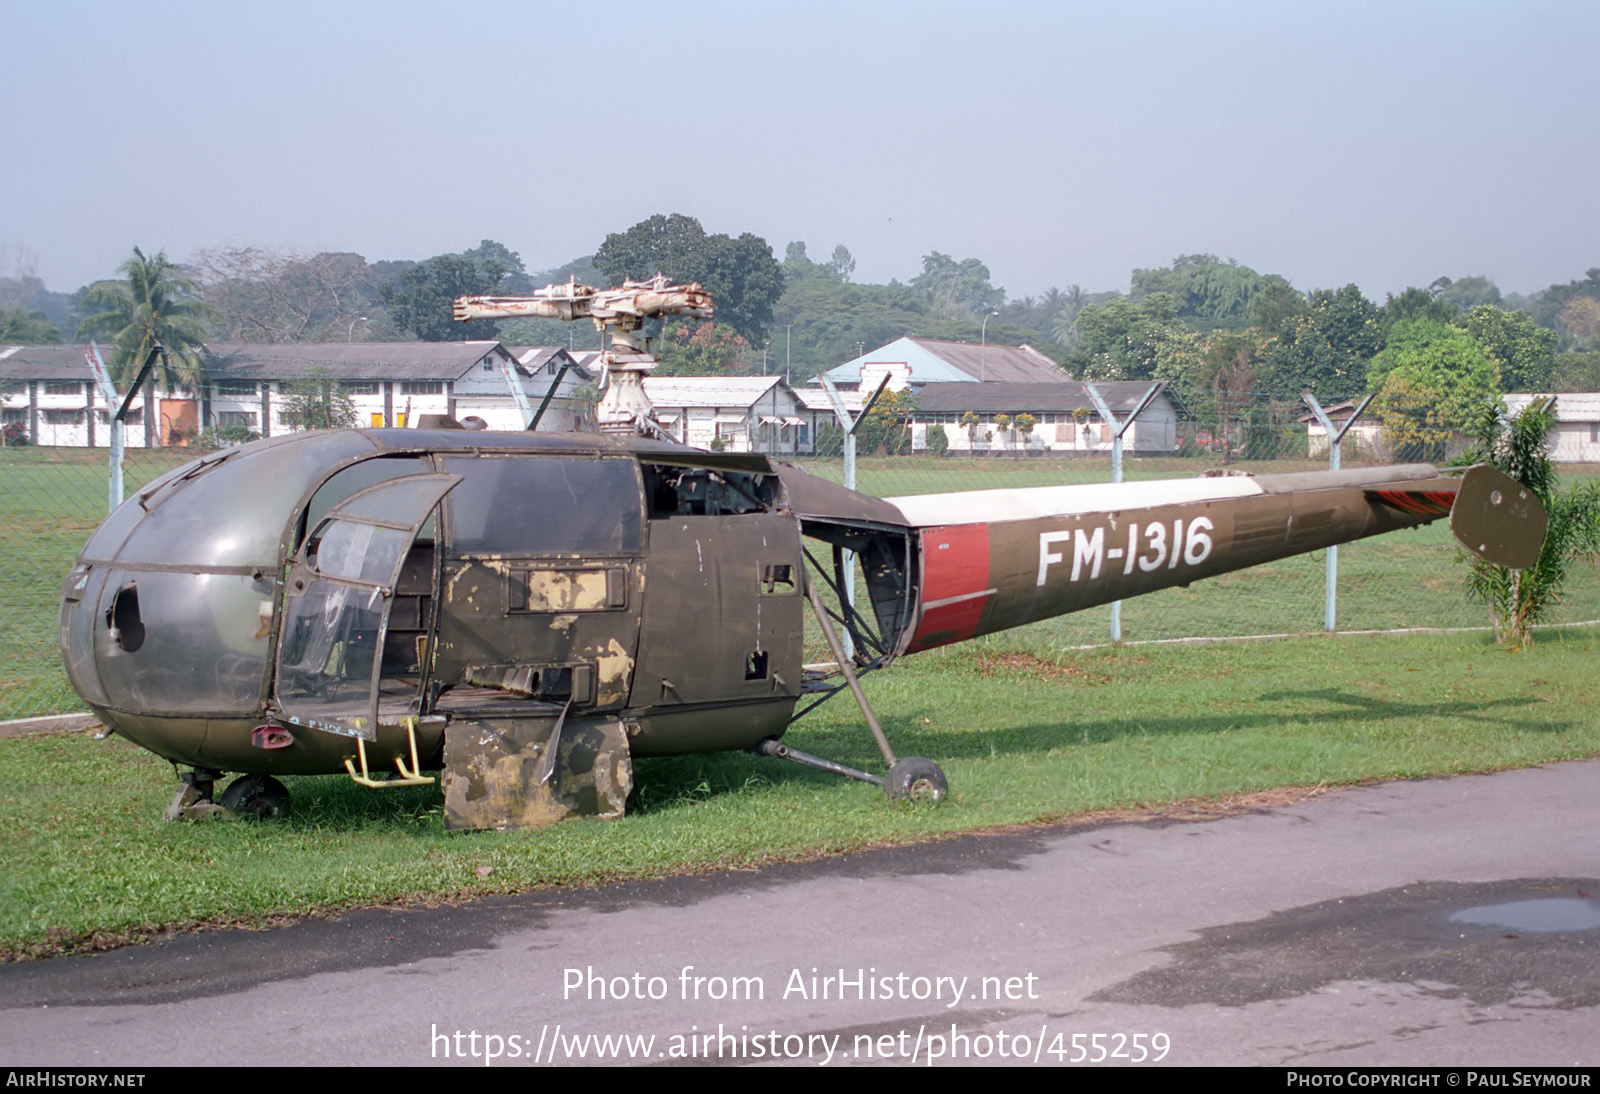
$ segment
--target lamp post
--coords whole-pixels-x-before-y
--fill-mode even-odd
[[[998,315],[998,310],[992,310],[985,315],[981,328],[980,367],[980,382],[986,381],[986,327],[988,319]]]
[[[367,317],[357,317],[351,321],[347,330],[347,343],[353,342],[353,327],[358,323],[364,323],[369,321]]]

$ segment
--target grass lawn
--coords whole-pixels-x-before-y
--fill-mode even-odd
[[[574,822],[532,832],[444,834],[436,788],[370,792],[334,776],[291,780],[295,811],[283,822],[164,823],[160,814],[176,789],[171,766],[114,738],[100,743],[83,736],[0,740],[0,777],[9,793],[0,821],[0,959],[81,950],[209,924],[254,924],[364,904],[437,899],[757,864],[1016,824],[1042,823],[1265,790],[1490,770],[1600,754],[1600,723],[1590,698],[1600,628],[1544,632],[1531,652],[1506,655],[1481,635],[1310,638],[1241,644],[1116,648],[1047,655],[1029,638],[1003,636],[918,656],[867,679],[867,689],[900,755],[926,755],[946,767],[953,797],[940,807],[891,807],[875,788],[740,753],[640,761],[628,817],[612,822]],[[797,725],[788,739],[802,749],[875,771],[881,764],[854,708],[840,696]]]

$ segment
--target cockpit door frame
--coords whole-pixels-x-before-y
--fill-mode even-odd
[[[426,473],[385,480],[354,493],[330,508],[306,537],[287,568],[273,694],[280,716],[287,722],[369,741],[376,740],[384,643],[400,572],[417,536],[447,493],[463,480],[459,474]],[[363,690],[360,686],[360,657],[371,656]]]

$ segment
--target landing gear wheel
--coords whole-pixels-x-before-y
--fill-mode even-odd
[[[906,801],[941,802],[947,794],[947,780],[939,766],[930,760],[918,757],[908,757],[900,760],[891,767],[885,785],[885,791],[891,800]]]
[[[288,813],[290,801],[289,792],[281,782],[270,776],[256,774],[242,776],[232,782],[217,798],[218,804],[233,813],[252,816],[264,819],[276,819]]]

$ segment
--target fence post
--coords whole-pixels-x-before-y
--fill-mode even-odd
[[[1307,391],[1301,396],[1325,430],[1329,445],[1329,471],[1338,471],[1341,465],[1341,444],[1344,436],[1360,417],[1375,396],[1371,393],[1357,406],[1349,419],[1336,431],[1325,411],[1311,392]],[[1325,631],[1331,633],[1336,630],[1338,563],[1338,545],[1327,547],[1325,589]]]
[[[106,400],[109,412],[109,433],[108,512],[113,511],[121,504],[124,494],[123,472],[125,433],[124,414],[126,410],[126,403],[118,410],[119,397],[112,379],[95,342],[91,342],[85,353],[96,383]],[[90,415],[94,412],[91,404]]]
[[[1112,472],[1112,483],[1123,482],[1122,465],[1123,436],[1137,418],[1153,401],[1166,385],[1165,381],[1158,381],[1149,388],[1124,420],[1119,422],[1098,390],[1091,381],[1082,381],[1083,385],[1104,421],[1113,425]],[[1111,606],[1110,637],[1113,642],[1121,642],[1121,600],[1113,602]]]

